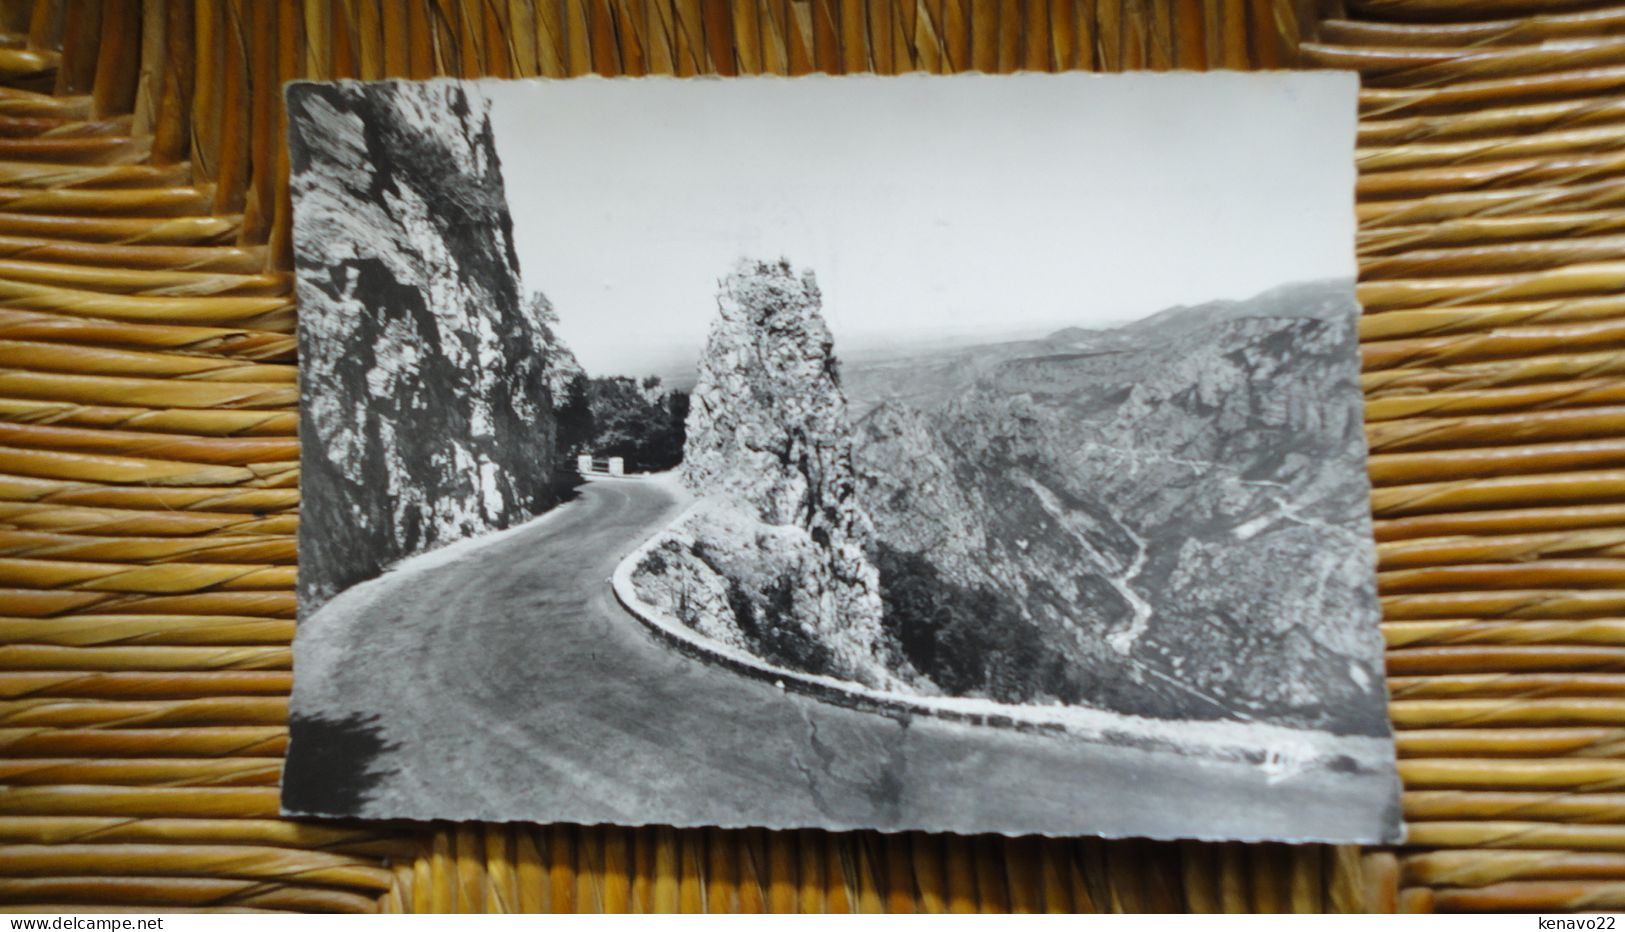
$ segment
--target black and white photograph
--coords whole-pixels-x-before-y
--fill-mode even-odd
[[[293,83],[287,90],[300,338],[299,615],[283,812],[295,816],[1379,843],[1403,839],[1377,601],[1354,282],[1356,77],[1343,72]]]

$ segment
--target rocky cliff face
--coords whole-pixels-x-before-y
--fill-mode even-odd
[[[917,669],[948,692],[1018,700],[1077,702],[1162,717],[1252,719],[1376,734],[1386,733],[1355,326],[1357,311],[1348,282],[1288,287],[1253,299],[1183,309],[1112,331],[1067,330],[1041,341],[971,349],[858,374],[866,415],[857,426],[861,500],[875,523],[888,630]]]
[[[300,609],[307,614],[336,592],[377,574],[402,557],[521,520],[550,505],[555,455],[548,372],[556,341],[536,308],[523,303],[510,223],[486,105],[471,88],[452,83],[294,84],[288,92],[300,320],[302,477]]]
[[[570,382],[579,377],[585,377],[585,373],[574,354],[558,335],[559,317],[551,301],[543,292],[533,291],[525,302],[525,315],[535,326],[548,349],[544,356],[545,365],[544,376],[552,401],[556,406],[565,398]]]
[[[875,684],[891,681],[882,634],[878,574],[865,552],[871,541],[870,522],[857,502],[849,425],[830,334],[820,312],[820,295],[811,274],[793,275],[787,263],[744,262],[722,283],[718,313],[700,363],[699,378],[690,399],[682,479],[704,501],[662,541],[635,578],[642,595],[708,636],[756,653],[775,663]]]

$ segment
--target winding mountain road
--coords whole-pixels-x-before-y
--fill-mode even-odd
[[[578,498],[527,524],[426,555],[339,595],[302,622],[297,638],[293,733],[284,805],[289,814],[419,819],[972,831],[1000,825],[1010,833],[1382,840],[1383,822],[1371,816],[1394,803],[1395,786],[1377,775],[1315,772],[1270,785],[1261,768],[935,718],[863,711],[819,700],[678,653],[619,607],[607,582],[618,561],[681,512],[687,498],[670,479],[592,479]]]

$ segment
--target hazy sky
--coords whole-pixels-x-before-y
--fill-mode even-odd
[[[593,374],[639,374],[696,356],[715,310],[716,282],[740,256],[779,258],[816,271],[838,352],[892,340],[1031,335],[1064,326],[1121,323],[1176,304],[1247,296],[1287,281],[1354,275],[1353,163],[1356,82],[1351,75],[1330,73],[1176,74],[687,80],[657,79],[485,82],[526,288],[547,293],[560,314],[563,337]]]

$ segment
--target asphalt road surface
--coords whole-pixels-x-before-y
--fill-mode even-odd
[[[1258,767],[935,718],[863,711],[778,689],[771,684],[679,654],[622,610],[608,584],[616,563],[683,510],[684,496],[670,481],[621,479],[589,481],[577,499],[524,526],[471,542],[346,591],[302,622],[297,640],[293,738],[285,778],[284,808],[292,815],[343,815],[382,818],[902,830],[1380,842],[1397,832],[1396,786],[1390,775],[1314,771],[1270,785]]]

